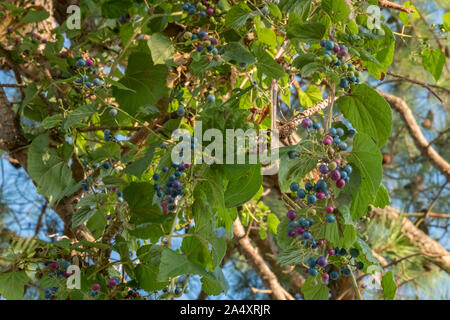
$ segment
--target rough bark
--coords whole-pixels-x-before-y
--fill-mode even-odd
[[[398,112],[404,122],[406,127],[416,146],[423,156],[438,170],[446,177],[447,181],[450,181],[450,164],[443,158],[439,154],[430,144],[424,136],[418,124],[417,123],[411,110],[408,106],[405,101],[400,98],[390,94],[388,94],[378,90],[378,93],[390,104],[391,108]]]
[[[268,266],[258,251],[258,249],[254,247],[243,226],[238,216],[233,225],[233,230],[235,238],[235,241],[239,248],[239,250],[246,258],[248,262],[259,276],[266,288],[270,290],[269,296],[273,299],[282,300],[295,300],[280,284],[277,277]]]
[[[418,228],[408,219],[404,217],[402,221],[402,226],[401,231],[411,242],[413,244],[420,249],[422,253],[428,257],[431,261],[447,272],[450,272],[450,254],[439,242],[435,240]],[[391,207],[387,207],[383,209],[376,208],[373,212],[374,214],[379,216],[383,215],[390,220],[396,220],[401,219],[401,212]]]

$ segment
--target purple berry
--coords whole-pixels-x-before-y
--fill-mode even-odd
[[[85,62],[86,66],[89,66],[87,67],[92,66],[94,65],[94,64],[93,60],[89,59],[86,59]]]
[[[289,220],[294,220],[296,217],[296,212],[294,210],[290,210],[287,212],[287,216]]]
[[[311,124],[311,121],[309,119],[305,119],[301,122],[301,126],[304,128],[308,128]]]
[[[329,170],[328,166],[323,164],[324,165],[320,165],[319,167],[319,171],[323,174],[327,174]]]
[[[324,281],[328,281],[329,280],[329,276],[328,273],[324,273],[322,276],[322,280]]]
[[[292,238],[296,236],[294,235],[296,235],[294,230],[289,230],[287,234],[289,238]]]
[[[206,12],[207,14],[207,15],[211,16],[215,14],[215,9],[213,8],[208,8]]]
[[[333,50],[335,53],[339,52],[340,51],[340,47],[336,44],[335,43]]]
[[[334,207],[330,206],[327,206],[326,208],[326,212],[329,213],[333,213],[334,211]]]
[[[53,270],[58,269],[59,265],[57,262],[52,262],[52,264],[51,262],[49,266],[51,270],[52,268]]]
[[[334,256],[336,253],[334,249],[330,249],[329,251],[328,249],[328,253],[330,256]]]
[[[108,281],[108,286],[110,287],[114,287],[118,285],[118,281],[114,278],[110,278]]]
[[[335,169],[336,170],[331,171],[330,176],[332,180],[337,181],[341,178],[341,175],[339,170]],[[345,181],[344,182],[345,184]]]
[[[318,265],[322,267],[326,267],[328,265],[328,261],[326,257],[322,256],[318,258],[317,263]]]
[[[298,235],[302,235],[305,231],[303,227],[301,226],[297,226],[295,229],[295,233]]]

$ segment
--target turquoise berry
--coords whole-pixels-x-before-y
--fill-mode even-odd
[[[301,199],[304,199],[306,195],[306,191],[303,189],[299,189],[297,192],[297,197]]]
[[[334,271],[332,271],[329,273],[330,279],[335,280],[337,280],[339,278],[339,274],[338,272],[333,270]]]
[[[309,204],[313,204],[316,203],[317,199],[315,195],[311,194],[310,193],[307,197],[307,201]]]
[[[333,41],[330,40],[326,40],[325,43],[325,48],[329,50],[333,50],[335,45]]]
[[[335,222],[335,216],[331,214],[326,217],[326,221],[329,223],[331,223]]]

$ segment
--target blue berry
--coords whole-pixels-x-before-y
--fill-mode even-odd
[[[333,270],[334,271],[332,271],[329,273],[330,279],[335,280],[337,280],[339,278],[339,274],[338,272]]]
[[[327,174],[329,170],[328,166],[323,164],[324,165],[320,165],[319,167],[319,171],[323,174]]]
[[[315,195],[311,194],[310,193],[307,197],[307,201],[309,204],[313,204],[316,203],[317,199]]]
[[[109,162],[107,161],[105,161],[102,165],[104,169],[110,169],[110,167],[111,167]]]
[[[207,32],[203,30],[201,30],[198,35],[199,35],[199,37],[200,39],[206,36],[207,34]]]
[[[207,45],[207,51],[210,52],[214,49],[214,46],[213,45],[209,45],[208,47]]]
[[[336,136],[336,129],[334,128],[330,128],[328,132],[329,135],[333,137]]]
[[[206,12],[202,10],[203,11],[199,11],[201,12],[199,13],[201,17],[206,17],[207,16]]]
[[[163,173],[168,172],[169,168],[166,166],[165,165],[162,169],[162,171],[165,172]]]
[[[305,240],[309,240],[312,239],[312,234],[310,232],[306,231],[302,234],[302,238]]]
[[[317,122],[316,121],[313,125],[313,128],[317,130],[320,130],[322,126],[321,127],[321,123]]]
[[[335,45],[334,46],[334,42],[330,40],[326,40],[325,43],[325,48],[329,50],[333,50]]]
[[[310,259],[309,257],[307,264],[310,268],[314,268],[315,267],[317,262],[316,258],[312,257]]]
[[[332,56],[332,52],[328,50],[325,50],[323,54],[326,55]]]
[[[160,175],[156,173],[153,175],[153,180],[158,181],[160,179]]]
[[[344,89],[348,87],[348,80],[344,78],[343,77],[340,81],[339,86]]]
[[[178,107],[176,112],[179,117],[183,117],[185,114],[185,110],[184,106],[180,104]]]
[[[288,227],[289,229],[293,229],[297,226],[297,222],[293,220],[291,220],[290,222],[289,220]]]
[[[349,252],[350,252],[350,254],[353,258],[357,258],[359,255],[360,254],[358,249],[354,248],[351,248]]]
[[[344,256],[348,253],[347,252],[345,248],[341,248],[339,251],[338,255],[343,256]]]
[[[347,267],[342,267],[341,269],[341,273],[345,276],[350,276],[351,274],[351,273],[350,269],[346,268]]]
[[[304,199],[306,195],[306,191],[303,189],[299,189],[297,192],[297,197],[301,199]]]
[[[335,222],[335,216],[331,214],[326,217],[326,221],[329,223],[331,223]]]
[[[335,66],[341,66],[341,64],[342,64],[340,60],[338,60],[335,64]]]
[[[206,99],[208,102],[213,103],[214,103],[216,99],[214,95],[213,94],[209,94]]]
[[[348,175],[346,171],[340,171],[341,177],[341,179],[345,179]]]
[[[290,185],[290,190],[293,192],[297,192],[299,189],[299,184],[296,182],[292,182]]]
[[[313,185],[309,182],[305,184],[305,188],[307,191],[311,191],[313,189]]]
[[[352,168],[350,164],[347,164],[344,168],[343,170],[348,174],[351,174],[352,172]]]
[[[196,47],[196,51],[198,52],[202,52],[203,50],[203,46],[199,45]]]
[[[344,142],[340,142],[338,145],[339,149],[345,151],[343,150],[347,150],[348,147],[346,143]]]
[[[316,276],[318,273],[318,272],[315,268],[311,268],[308,270],[308,274],[312,276]]]
[[[153,188],[154,186],[154,190],[160,190],[160,188],[159,184],[154,184]]]
[[[344,135],[344,130],[341,128],[337,128],[336,131],[336,135],[340,137]]]
[[[289,151],[288,155],[289,159],[294,159],[298,156],[298,152],[296,151]]]
[[[75,65],[78,67],[83,67],[87,64],[86,63],[84,59],[81,59],[77,60]]]
[[[362,262],[357,262],[357,265],[356,266],[358,270],[362,270],[364,267],[364,263]]]
[[[321,47],[325,47],[326,40],[325,42],[325,40],[321,40],[323,41],[320,41],[320,45]]]

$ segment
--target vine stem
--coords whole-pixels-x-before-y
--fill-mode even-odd
[[[359,300],[363,300],[357,284],[353,271],[351,271],[351,276],[353,285],[356,295],[358,299]]]
[[[333,81],[331,91],[331,101],[329,109],[328,118],[326,124],[326,130],[324,131],[328,132],[329,128],[331,128],[332,122],[333,109],[335,98],[335,84]]]

